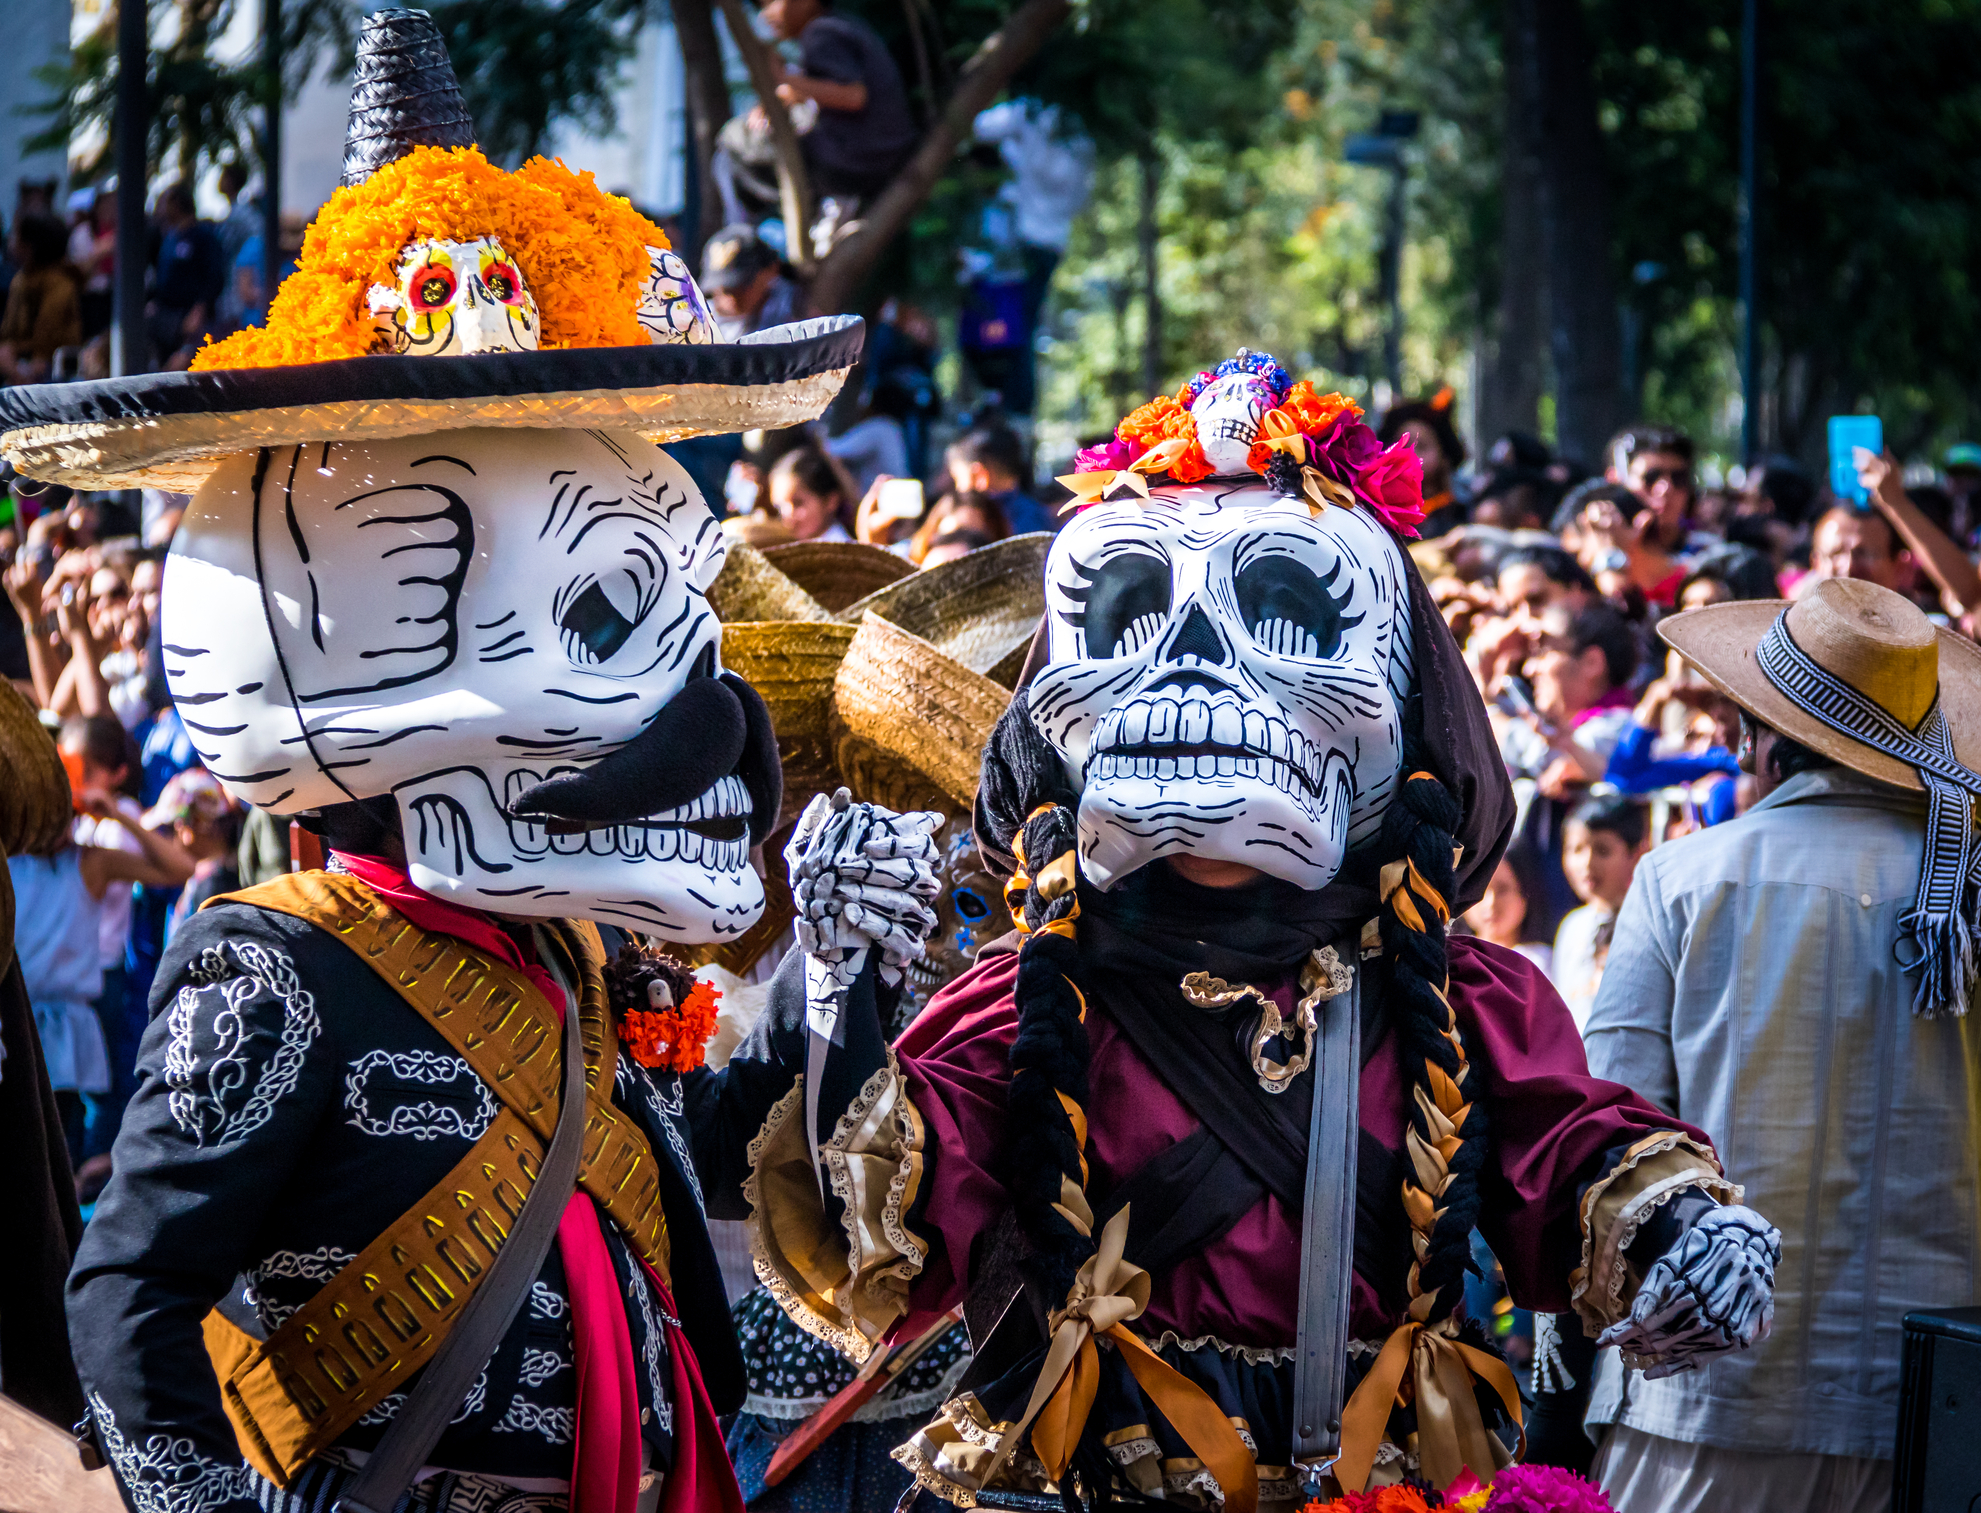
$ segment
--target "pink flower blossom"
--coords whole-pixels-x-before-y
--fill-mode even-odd
[[[1612,1513],[1612,1505],[1598,1486],[1564,1469],[1541,1465],[1514,1465],[1498,1472],[1493,1481],[1485,1513]]]
[[[1404,435],[1357,470],[1351,485],[1357,495],[1364,499],[1377,514],[1402,535],[1415,538],[1418,534],[1417,527],[1425,517],[1422,495],[1422,464],[1410,437]]]
[[[1113,471],[1125,468],[1144,450],[1139,444],[1118,439],[1111,439],[1100,445],[1083,449],[1076,454],[1073,467],[1075,473]]]
[[[1309,463],[1337,482],[1352,485],[1359,474],[1373,462],[1382,451],[1381,443],[1372,429],[1351,414],[1343,412],[1323,431],[1308,435]]]

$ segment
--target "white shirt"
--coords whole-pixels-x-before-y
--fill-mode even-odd
[[[1742,817],[1656,848],[1640,864],[1617,920],[1609,960],[1584,1034],[1593,1074],[1631,1087],[1706,1132],[1747,1203],[1783,1230],[1772,1336],[1760,1346],[1664,1381],[1600,1373],[1589,1417],[1677,1440],[1728,1448],[1878,1458],[1894,1455],[1902,1316],[1907,1310],[1981,1304],[1981,1015],[1926,1021],[1911,1013],[1913,983],[1897,965],[1898,919],[1913,907],[1924,840],[1924,799],[1837,768],[1797,775]]]
[[[1019,99],[993,106],[977,114],[973,128],[978,141],[996,144],[1012,178],[998,196],[1011,207],[1019,241],[1063,253],[1070,240],[1073,223],[1084,208],[1092,188],[1094,148],[1084,136],[1061,132],[1060,115],[1055,107],[1042,107],[1036,100]]]
[[[1570,1011],[1579,1032],[1585,1029],[1603,974],[1603,963],[1598,959],[1597,942],[1598,933],[1615,918],[1614,911],[1599,900],[1587,903],[1565,914],[1558,930],[1548,974]]]
[[[97,912],[100,966],[106,971],[123,966],[131,928],[133,884],[112,880],[107,886]],[[76,817],[71,836],[78,845],[99,847],[142,856],[144,848],[126,828],[140,825],[143,811],[136,801],[120,795],[115,802],[122,820],[99,820],[86,815]]]

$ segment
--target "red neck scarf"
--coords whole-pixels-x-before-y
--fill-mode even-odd
[[[595,1202],[581,1189],[574,1193],[561,1218],[557,1238],[572,1306],[577,1380],[577,1407],[571,1491],[571,1513],[635,1513],[641,1460],[638,1392],[626,1308],[609,1255]],[[669,1353],[673,1366],[675,1460],[663,1492],[665,1513],[743,1513],[743,1502],[691,1348],[681,1329],[668,1324]],[[337,852],[339,864],[418,928],[455,937],[526,975],[561,1020],[568,1009],[566,996],[549,972],[488,914],[449,903],[414,887],[404,871],[383,858]],[[649,1271],[668,1318],[675,1314],[671,1292]]]

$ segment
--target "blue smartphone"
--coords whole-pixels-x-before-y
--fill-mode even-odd
[[[1853,449],[1861,447],[1875,454],[1881,454],[1884,446],[1881,419],[1874,415],[1833,415],[1828,422],[1828,440],[1831,491],[1839,501],[1848,501],[1861,511],[1869,506],[1868,494],[1860,482],[1853,458]]]

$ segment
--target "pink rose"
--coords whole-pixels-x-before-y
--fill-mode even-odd
[[[1138,445],[1118,439],[1111,439],[1104,444],[1083,449],[1076,454],[1073,466],[1075,473],[1115,471],[1128,467],[1143,449]]]
[[[1356,479],[1382,452],[1381,443],[1372,429],[1350,414],[1344,412],[1321,433],[1308,436],[1311,465],[1338,482],[1352,485]]]
[[[1415,538],[1418,534],[1417,525],[1425,518],[1422,496],[1422,464],[1410,437],[1404,435],[1388,448],[1381,451],[1359,469],[1352,481],[1351,487],[1377,514],[1402,535]]]

